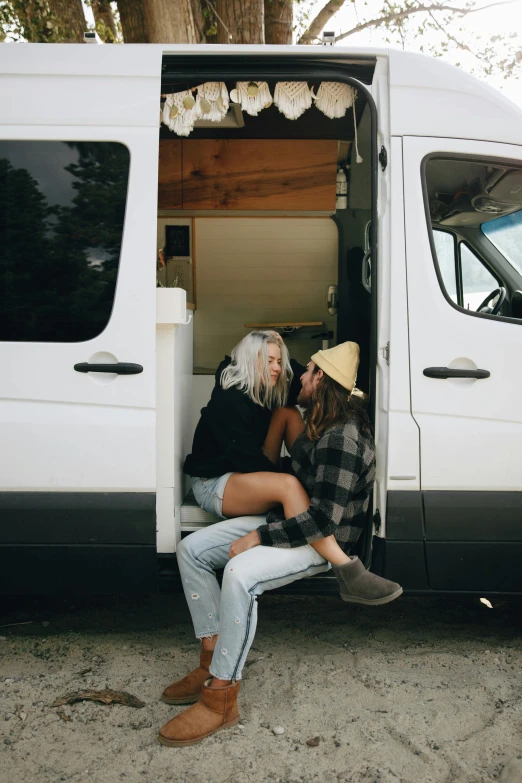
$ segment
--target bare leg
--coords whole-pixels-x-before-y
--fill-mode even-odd
[[[267,436],[263,445],[263,451],[275,465],[278,462],[283,441],[288,451],[290,451],[296,439],[302,432],[304,428],[304,423],[300,413],[296,407],[282,407],[274,410]]]
[[[263,514],[279,504],[283,506],[285,518],[290,518],[308,509],[310,505],[310,500],[305,490],[296,477],[285,473],[258,472],[254,473],[233,473],[226,484],[223,499],[223,514],[230,518],[248,515]]]

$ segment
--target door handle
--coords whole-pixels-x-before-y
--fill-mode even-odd
[[[366,291],[371,294],[371,248],[364,255],[362,262],[362,284]]]
[[[139,364],[131,363],[124,363],[120,362],[116,363],[106,363],[98,364],[94,363],[82,362],[74,365],[74,370],[80,372],[85,373],[92,372],[109,373],[121,375],[132,375],[141,373],[143,371],[143,367]]]
[[[490,371],[479,369],[475,370],[465,369],[454,369],[446,367],[429,367],[424,369],[423,373],[426,377],[438,379],[458,378],[479,379],[490,378]]]

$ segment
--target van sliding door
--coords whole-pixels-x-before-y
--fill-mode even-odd
[[[116,591],[152,585],[156,570],[155,513],[155,267],[158,140],[158,95],[160,90],[161,52],[158,47],[62,46],[2,47],[0,67],[4,99],[0,108],[0,186],[2,202],[2,313],[0,326],[0,440],[2,444],[0,507],[0,592]]]

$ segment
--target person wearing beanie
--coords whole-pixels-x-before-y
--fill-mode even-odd
[[[291,450],[292,471],[306,491],[308,504],[294,516],[286,517],[282,507],[271,510],[266,517],[254,515],[224,520],[185,537],[177,547],[177,556],[183,587],[197,637],[203,641],[199,667],[167,688],[162,697],[168,704],[192,704],[161,728],[158,739],[162,744],[175,747],[194,744],[222,729],[237,724],[239,717],[237,701],[243,667],[255,635],[257,620],[257,596],[266,591],[330,569],[331,563],[344,601],[370,605],[386,604],[403,593],[400,585],[368,572],[357,557],[350,557],[349,552],[364,528],[375,474],[375,450],[370,423],[355,388],[360,348],[352,341],[315,353],[302,375],[298,404],[305,409],[302,433],[296,437]],[[323,556],[313,545],[329,542],[333,544]],[[224,568],[221,589],[214,574],[217,568]]]

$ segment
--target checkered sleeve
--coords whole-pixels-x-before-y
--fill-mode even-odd
[[[262,545],[284,548],[298,547],[317,541],[334,533],[342,519],[363,468],[357,441],[346,433],[346,428],[334,428],[324,434],[318,442],[315,451],[315,461],[316,476],[311,504],[307,511],[288,519],[283,519],[274,511],[267,516],[267,523],[258,528]]]

